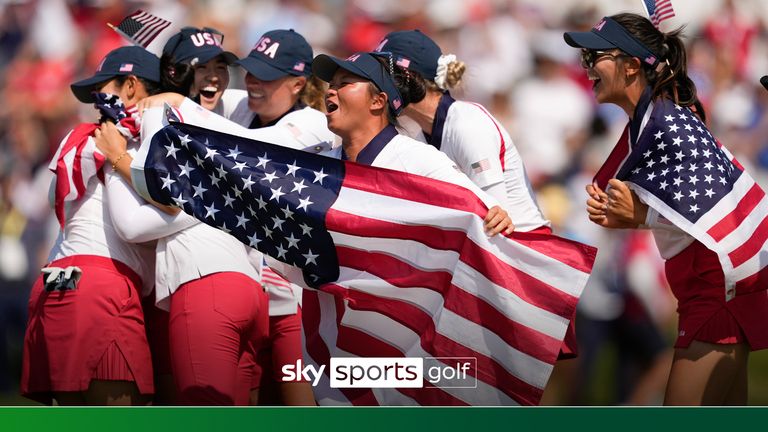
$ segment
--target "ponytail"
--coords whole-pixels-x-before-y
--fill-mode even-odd
[[[466,69],[465,63],[454,59],[447,63],[446,67],[445,78],[442,86],[438,85],[438,86],[445,90],[449,90],[458,86],[461,82],[464,73]],[[436,83],[441,77],[440,68],[438,68],[438,75],[436,78]]]
[[[160,86],[163,92],[172,92],[180,94],[186,97],[190,95],[191,89],[194,82],[194,68],[188,64],[182,63],[174,63],[173,57],[169,54],[163,54],[160,60]]]
[[[665,97],[669,98],[679,105],[689,107],[699,116],[702,121],[706,123],[706,116],[703,106],[698,98],[695,85],[687,73],[687,56],[685,46],[681,36],[683,27],[667,33],[661,32],[646,18],[636,14],[622,13],[611,17],[621,25],[639,41],[659,56],[660,61],[655,68],[642,62],[645,76],[652,89],[652,98]]]

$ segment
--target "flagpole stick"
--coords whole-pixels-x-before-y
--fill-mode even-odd
[[[113,30],[117,31],[117,28],[113,25],[111,23],[107,23],[105,24]]]

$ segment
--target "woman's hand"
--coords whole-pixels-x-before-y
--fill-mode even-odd
[[[607,228],[636,228],[645,222],[648,206],[642,203],[634,192],[623,182],[617,179],[610,179],[607,193],[602,191],[596,184],[586,186],[586,190],[590,197],[587,201],[587,211],[590,221]]]
[[[122,135],[114,124],[110,122],[105,122],[100,125],[100,127],[94,131],[94,140],[98,149],[105,155],[105,156],[111,165],[119,158],[126,153],[127,145],[127,139]]]
[[[166,103],[177,108],[184,102],[184,96],[180,94],[171,92],[167,92],[147,97],[138,102],[137,107],[138,112],[141,114],[145,109],[162,106]]]
[[[498,205],[490,208],[484,220],[484,227],[487,235],[491,237],[503,231],[505,234],[509,234],[514,231],[514,226],[506,211]]]

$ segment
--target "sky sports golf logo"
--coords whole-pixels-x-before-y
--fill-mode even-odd
[[[453,388],[477,388],[477,359],[472,357],[414,357],[360,358],[332,357],[328,371],[325,365],[316,366],[311,364],[306,364],[299,360],[294,364],[287,364],[282,367],[282,382],[305,381],[317,386],[325,373],[332,388],[417,388],[430,387]]]

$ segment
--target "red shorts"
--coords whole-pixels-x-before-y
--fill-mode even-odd
[[[44,403],[51,403],[52,392],[77,392],[87,390],[92,379],[107,380],[134,381],[142,394],[154,393],[152,363],[144,326],[144,318],[140,302],[141,284],[139,276],[125,264],[100,256],[78,255],[57,260],[48,265],[58,267],[77,266],[84,272],[75,290],[45,292],[42,274],[35,282],[29,300],[29,317],[25,334],[21,386],[21,394]]]
[[[688,347],[693,340],[719,344],[731,344],[747,341],[753,351],[768,348],[768,329],[765,325],[765,318],[768,314],[768,292],[765,287],[736,297],[729,301],[725,301],[725,287],[723,271],[717,255],[700,242],[696,241],[677,255],[666,261],[665,269],[667,278],[673,293],[678,301],[679,322],[678,327],[678,337],[674,347],[681,348]]]
[[[274,382],[282,382],[282,369],[284,365],[291,364],[295,365],[299,359],[303,359],[301,336],[301,310],[299,307],[296,314],[275,316],[269,316],[269,338],[257,355],[257,362],[258,368],[252,384],[253,389],[271,385]]]
[[[249,392],[256,366],[256,352],[263,344],[268,332],[268,298],[261,285],[246,275],[233,272],[222,272],[209,275],[183,284],[171,296],[169,327],[171,361],[179,403],[186,405],[247,405],[249,401]]]

